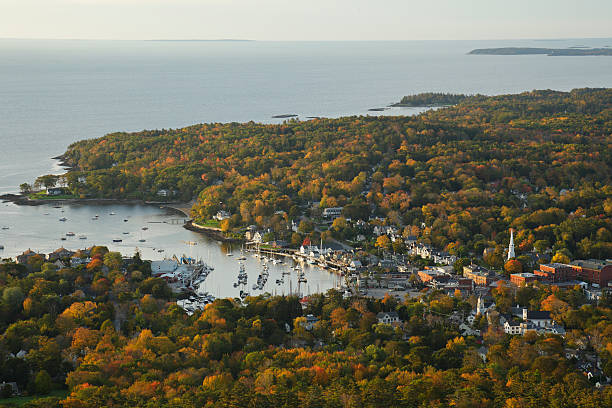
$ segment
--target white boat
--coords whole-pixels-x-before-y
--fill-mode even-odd
[[[69,237],[75,236],[75,233],[73,232],[70,232],[66,233],[66,236],[71,236]]]
[[[242,261],[242,260],[246,260],[246,257],[245,256],[241,256],[237,258],[237,260]]]
[[[114,212],[110,212],[109,215],[116,215],[116,213]]]

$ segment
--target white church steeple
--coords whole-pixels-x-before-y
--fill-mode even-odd
[[[513,258],[515,258],[514,239],[513,238],[513,231],[514,230],[510,229],[511,234],[510,239],[508,250],[508,255],[507,260],[509,260]]]

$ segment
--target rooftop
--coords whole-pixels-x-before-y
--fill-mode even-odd
[[[597,270],[601,270],[604,266],[612,265],[612,262],[604,261],[605,260],[588,259],[590,260],[578,260],[571,262],[571,265],[578,266],[585,268]]]

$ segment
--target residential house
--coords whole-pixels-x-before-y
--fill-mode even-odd
[[[45,256],[42,254],[38,254],[30,249],[28,249],[21,254],[16,257],[17,261],[17,263],[22,264],[27,264],[29,259],[34,256],[39,255],[43,257],[43,260]]]
[[[68,259],[72,257],[75,253],[75,252],[66,249],[62,247],[58,249],[49,254],[48,254],[47,258],[49,262],[54,262],[61,259]]]
[[[376,317],[377,317],[378,323],[389,324],[396,324],[400,323],[400,319],[398,313],[393,311],[389,312],[382,312],[378,313]]]
[[[342,212],[343,207],[329,207],[324,209],[322,213],[323,217],[332,219],[340,217]]]
[[[51,188],[47,188],[47,195],[50,196],[58,196],[66,193],[66,189],[62,187],[49,187]]]
[[[309,314],[305,316],[306,321],[299,324],[306,330],[310,331],[313,329],[315,322],[316,324],[319,320],[318,318],[311,314]]]
[[[221,221],[222,221],[231,217],[231,214],[228,212],[224,210],[219,210],[213,218],[216,220]]]

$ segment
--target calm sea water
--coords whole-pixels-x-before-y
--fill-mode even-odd
[[[511,46],[557,47],[578,46],[612,46],[612,39],[553,41],[445,41],[391,42],[189,42],[0,40],[0,193],[16,192],[20,183],[33,181],[38,175],[61,171],[51,157],[61,154],[73,141],[101,136],[108,132],[177,127],[201,122],[256,121],[273,123],[272,115],[280,114],[334,117],[368,113],[368,109],[382,107],[399,100],[403,95],[428,91],[497,94],[537,89],[567,90],[578,87],[612,87],[612,57],[472,56],[465,54],[473,48]],[[11,256],[27,248],[51,250],[60,244],[75,248],[84,246],[82,241],[58,241],[66,228],[85,234],[99,244],[108,244],[117,233],[111,222],[91,224],[91,216],[103,210],[90,207],[70,207],[64,210],[73,213],[65,224],[59,223],[48,207],[18,207],[2,204],[0,208],[0,225],[11,225],[10,230],[0,230],[0,243],[6,247],[0,256]],[[156,258],[164,256],[151,248],[162,247],[168,252],[182,253],[187,249],[184,242],[200,239],[199,256],[210,256],[211,263],[231,276],[221,287],[227,286],[234,277],[235,260],[230,265],[218,246],[191,232],[170,224],[155,224],[160,228],[150,240],[151,250],[142,247],[145,256]],[[139,225],[171,216],[156,208],[116,206],[114,212],[137,218]],[[391,109],[383,114],[415,114],[419,109]],[[319,286],[332,284],[333,278],[326,272],[321,272]],[[133,251],[135,246],[124,244],[123,252]]]

